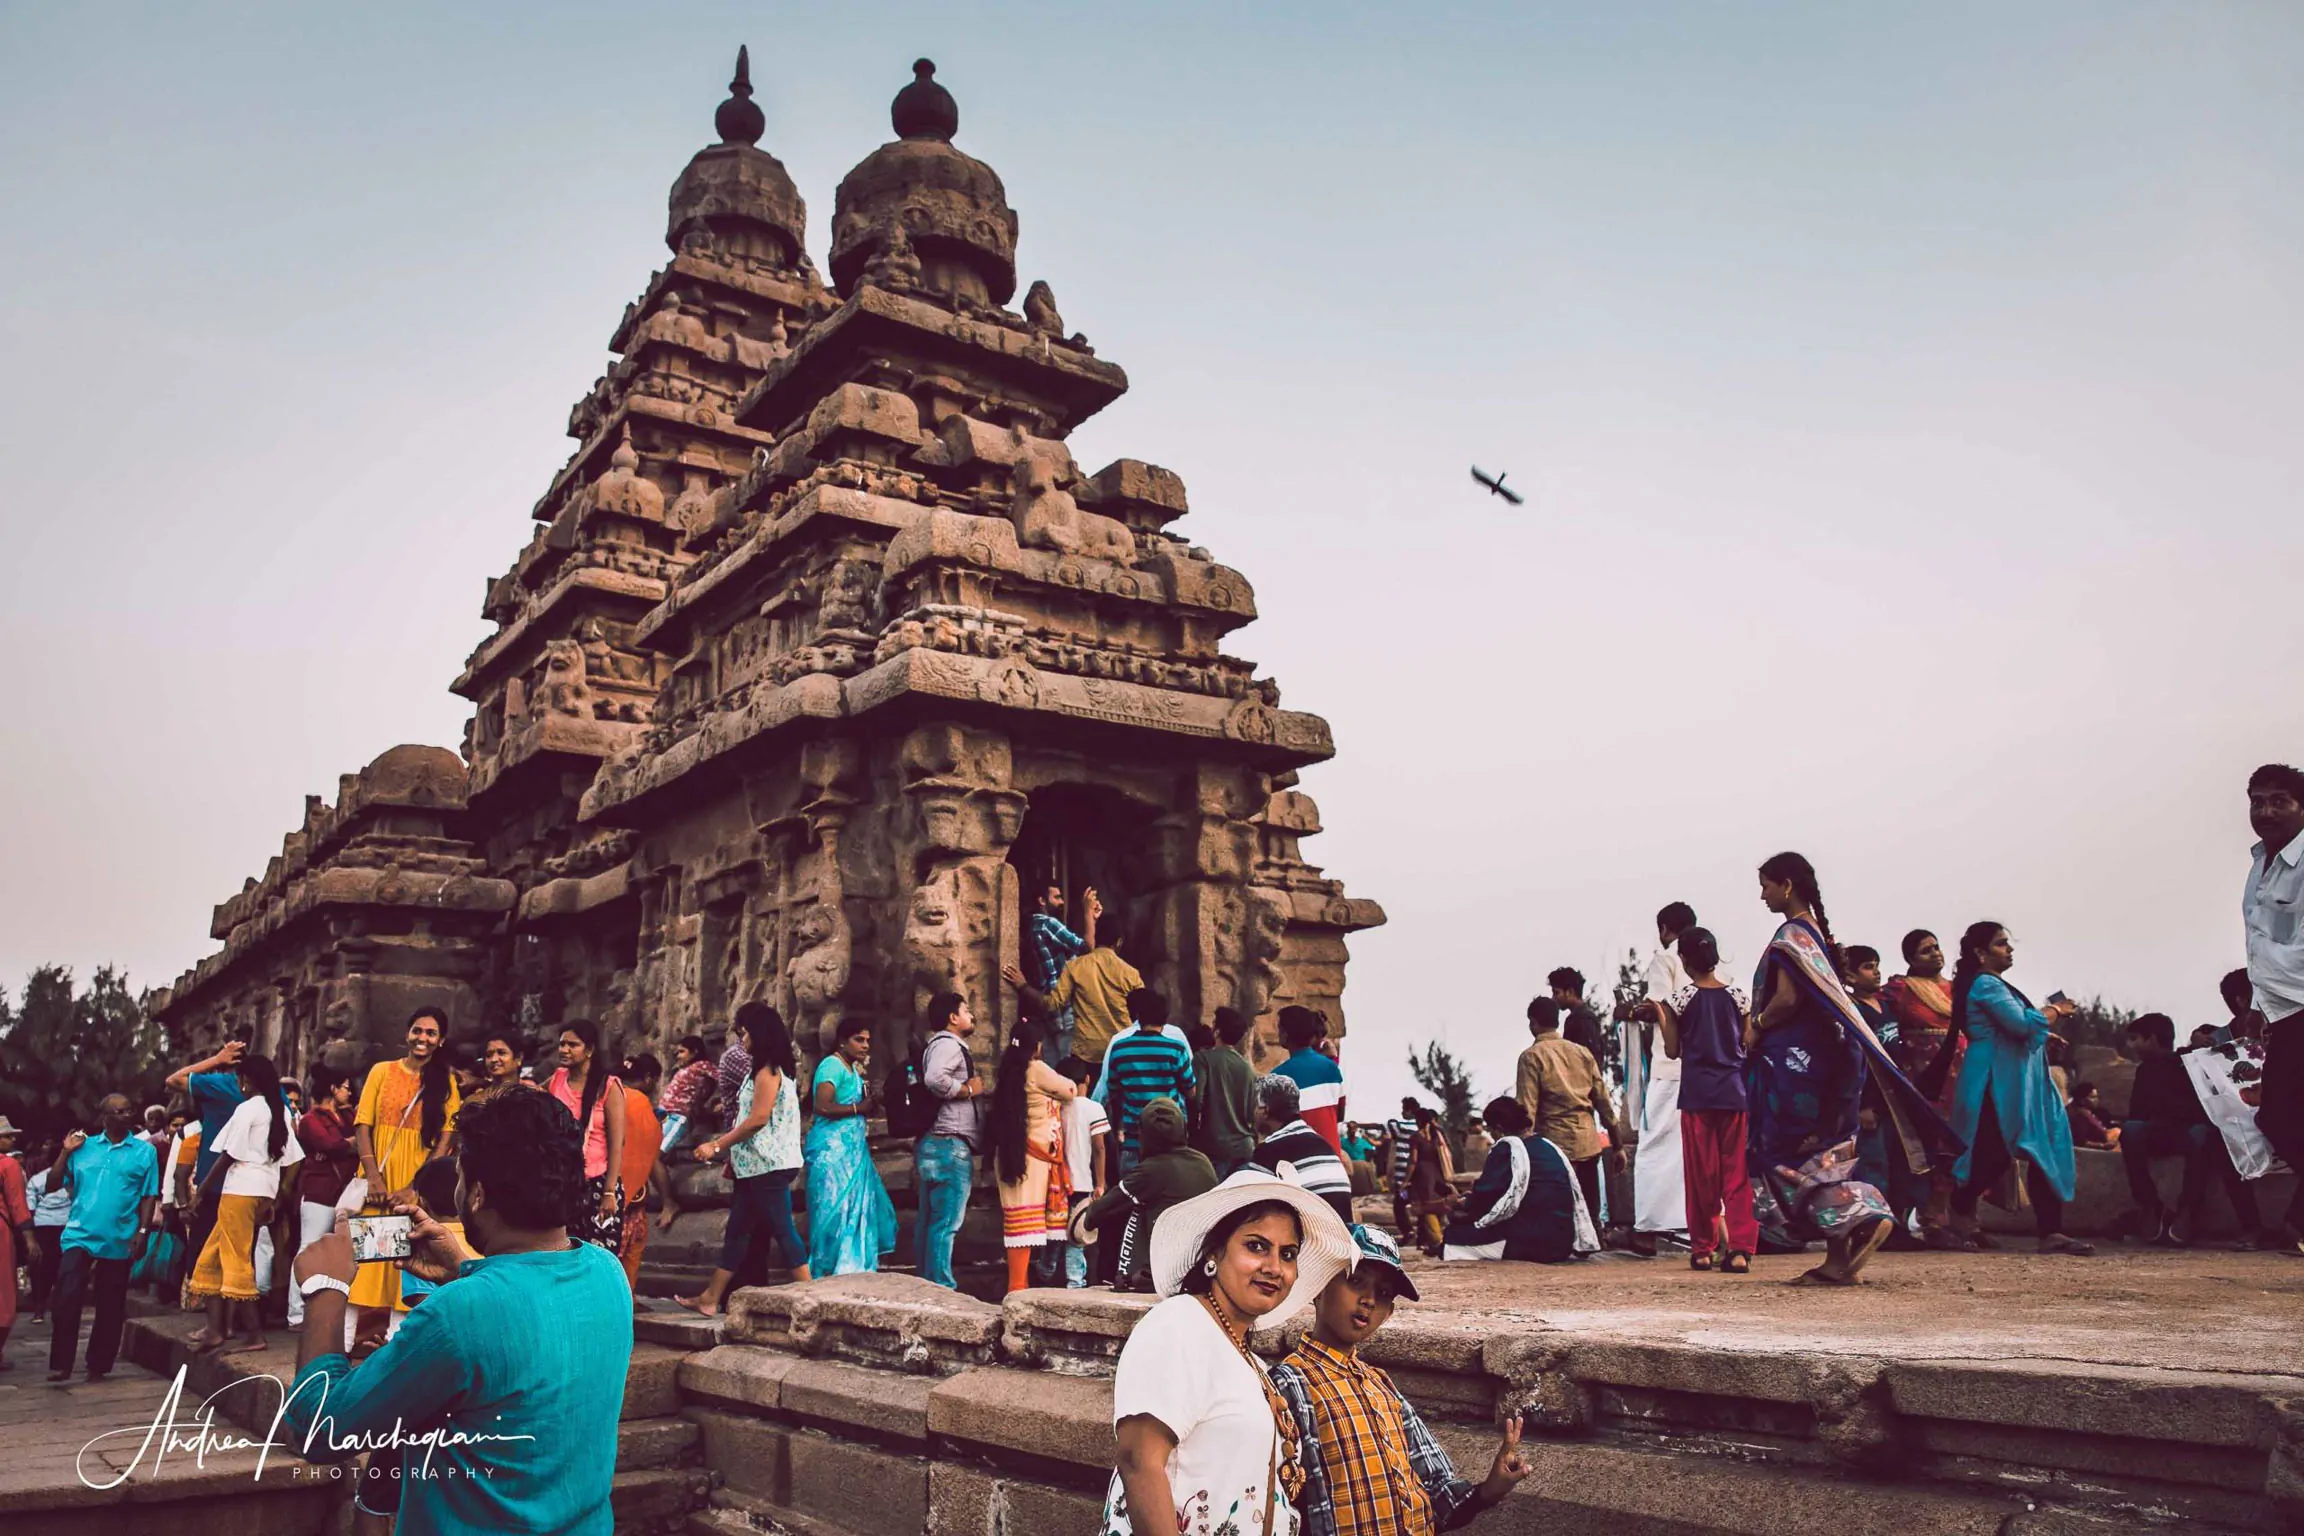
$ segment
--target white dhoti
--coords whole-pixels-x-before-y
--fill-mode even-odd
[[[1678,1107],[1682,1063],[1658,1052],[1649,1060],[1634,1163],[1634,1229],[1644,1233],[1677,1233],[1686,1227],[1686,1202]]]

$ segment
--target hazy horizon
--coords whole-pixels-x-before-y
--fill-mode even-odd
[[[997,169],[1021,218],[1019,261],[1132,386],[1073,437],[1084,466],[1137,456],[1181,473],[1195,509],[1178,529],[1253,582],[1263,616],[1231,644],[1335,728],[1338,758],[1304,775],[1328,828],[1304,852],[1391,918],[1353,941],[1346,1062],[1360,1115],[1398,1098],[1408,1043],[1443,1036],[1500,1092],[1545,970],[1574,963],[1603,991],[1662,903],[1685,898],[1747,965],[1768,932],[1752,869],[1787,846],[1816,861],[1837,935],[1891,956],[1903,930],[1999,918],[2018,936],[2017,982],[2204,1021],[2240,948],[2247,772],[2304,756],[2304,697],[2288,672],[2304,443],[2304,11],[2228,6],[1427,8],[1400,17],[1330,8],[894,6],[790,16],[722,3],[633,12],[587,3],[545,12],[74,7],[0,11],[15,88],[0,105],[0,336],[18,362],[0,385],[12,558],[0,580],[20,702],[7,716],[0,986],[51,960],[159,986],[210,951],[209,910],[263,868],[314,793],[401,741],[457,745],[469,708],[446,689],[486,627],[479,599],[521,546],[621,311],[663,261],[664,194],[710,130],[738,43],[749,43],[770,149],[799,182],[820,264],[837,179],[888,134],[887,101],[925,54],[961,104],[959,146]],[[1528,494],[1513,511],[1469,481],[1474,462]]]

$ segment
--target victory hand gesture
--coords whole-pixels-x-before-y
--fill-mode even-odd
[[[1515,1414],[1506,1424],[1489,1474],[1479,1490],[1481,1501],[1487,1505],[1499,1502],[1530,1474],[1531,1468],[1520,1452],[1522,1425],[1519,1415]]]

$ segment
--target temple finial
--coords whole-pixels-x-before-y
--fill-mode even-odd
[[[913,64],[915,79],[896,94],[891,109],[892,124],[900,138],[950,141],[956,133],[958,124],[957,104],[951,94],[934,80],[936,65],[923,57]]]
[[[730,84],[730,97],[716,110],[715,126],[723,143],[752,145],[757,143],[765,128],[764,113],[752,99],[753,91],[749,74],[748,46],[740,45],[734,76]]]

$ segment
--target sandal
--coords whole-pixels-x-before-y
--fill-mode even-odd
[[[2094,1245],[2085,1241],[2072,1238],[2062,1233],[2056,1233],[2039,1239],[2038,1251],[2042,1253],[2058,1253],[2073,1256],[2091,1256],[2095,1253]]]
[[[1731,1250],[1720,1265],[1721,1272],[1727,1274],[1741,1275],[1750,1273],[1752,1257],[1750,1253],[1740,1250]]]
[[[1709,1272],[1715,1269],[1714,1254],[1707,1253],[1691,1253],[1688,1266],[1695,1271]]]

